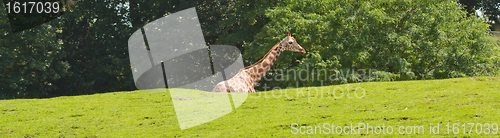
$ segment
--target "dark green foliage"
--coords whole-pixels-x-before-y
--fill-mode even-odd
[[[4,0],[4,2],[0,4],[5,4],[5,5],[9,4],[10,10],[8,16],[13,33],[17,32],[37,26],[50,21],[54,19],[63,14],[64,14],[61,2],[57,0],[42,0],[44,1],[38,0],[35,1],[31,0]],[[44,6],[39,5],[43,2]],[[14,10],[17,9],[18,13]],[[17,3],[18,5],[14,4]]]
[[[498,31],[499,29],[500,31],[500,8],[499,10],[500,4],[500,0],[482,0],[477,4],[479,5],[477,9],[481,10],[486,18],[490,21],[491,21],[490,24],[493,24],[492,30]]]
[[[493,22],[489,22],[492,24],[499,25],[497,24],[499,21],[500,9],[498,8],[500,5],[500,0],[459,0],[459,3],[463,5],[465,10],[471,15],[476,15],[476,10],[480,10],[485,18]],[[496,30],[500,29],[500,28],[493,28]]]
[[[237,46],[243,53],[246,48],[242,48],[244,44],[254,41],[254,36],[258,33],[263,26],[269,22],[269,18],[265,16],[266,10],[275,6],[279,2],[276,0],[239,0],[237,1],[229,1],[227,10],[225,12],[218,22],[217,26],[214,27],[217,28],[218,36],[217,44],[221,44]],[[249,65],[254,64],[246,61],[244,62]]]
[[[127,9],[123,5],[124,1],[80,1],[77,5],[71,12],[67,12],[60,20],[62,32],[58,34],[58,38],[62,40],[63,44],[63,49],[67,54],[62,60],[67,61],[71,66],[69,70],[71,74],[58,80],[57,84],[65,89],[58,91],[54,91],[54,95],[69,95],[90,94],[98,92],[102,92],[124,90],[133,90],[134,86],[131,80],[130,64],[128,60],[127,45],[128,36],[132,30],[125,14]]]
[[[127,46],[129,35],[144,25],[166,15],[192,7],[196,7],[207,45],[214,44],[220,44],[237,45],[242,50],[241,45],[245,42],[251,41],[253,35],[266,23],[265,10],[277,2],[263,1],[234,1],[230,0],[214,1],[205,1],[201,0],[191,1],[182,0],[166,1],[154,1],[136,0],[126,1],[122,0],[110,1],[65,1],[66,11],[64,15],[50,22],[51,28],[47,24],[39,26],[17,35],[10,35],[2,36],[2,98],[25,98],[48,97],[64,95],[70,95],[91,94],[99,92],[130,90],[136,89],[131,74]],[[15,65],[26,58],[16,55],[10,56],[15,49],[23,56],[28,56],[33,59],[32,66],[26,67],[27,62],[20,62],[19,68]],[[42,72],[51,77],[40,77],[38,81],[26,78],[39,70],[48,72]],[[39,49],[39,47],[34,47],[36,43],[49,48],[32,51],[28,49],[16,49],[18,45],[34,49]],[[11,31],[7,18],[2,18],[1,25],[7,28],[1,32]],[[51,56],[43,55],[44,51],[54,51]],[[50,70],[46,67],[38,67],[38,65],[50,66]],[[29,31],[38,31],[30,34]]]
[[[56,85],[56,81],[69,74],[68,70],[69,66],[68,62],[61,59],[65,56],[60,40],[56,39],[57,24],[46,23],[29,29],[12,33],[12,29],[9,24],[7,16],[4,12],[0,12],[0,83],[0,98],[12,98],[35,97],[46,97],[54,95],[50,92],[60,90],[61,86]],[[0,6],[0,11],[4,11],[3,6]]]

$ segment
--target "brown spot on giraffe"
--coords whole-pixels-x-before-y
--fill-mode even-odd
[[[281,53],[286,50],[303,53],[307,52],[296,42],[295,38],[291,36],[290,32],[287,32],[287,36],[281,41],[277,44],[273,46],[269,52],[261,59],[257,62],[240,70],[237,74],[230,79],[218,83],[212,91],[213,92],[240,92],[251,93],[255,92],[254,87],[269,70]]]
[[[252,73],[258,73],[258,69],[260,68],[257,67],[252,69]]]
[[[261,73],[265,70],[263,68],[259,68],[258,71],[258,73]]]

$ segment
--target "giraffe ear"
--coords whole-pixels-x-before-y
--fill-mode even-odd
[[[291,34],[288,30],[287,32],[287,36],[291,36]]]

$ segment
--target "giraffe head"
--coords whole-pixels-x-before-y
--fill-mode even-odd
[[[287,32],[287,37],[286,37],[282,40],[281,45],[283,46],[284,50],[288,50],[296,52],[299,52],[303,54],[307,52],[297,43],[297,42],[295,38],[291,36],[290,32]]]

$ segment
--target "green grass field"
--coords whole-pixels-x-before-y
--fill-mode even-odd
[[[175,137],[222,137],[267,137],[271,136],[282,137],[307,137],[326,136],[330,137],[343,135],[352,136],[369,136],[373,137],[388,136],[402,136],[397,129],[403,127],[405,133],[412,129],[411,133],[403,136],[420,136],[473,137],[483,136],[500,137],[500,133],[497,126],[489,124],[500,124],[500,77],[480,77],[476,78],[463,78],[440,80],[385,82],[370,82],[329,86],[270,91],[249,94],[246,102],[232,112],[210,122],[187,129],[181,130],[172,104],[172,99],[168,92],[146,92],[142,91],[118,92],[91,95],[60,97],[45,99],[26,99],[0,100],[0,137]],[[306,133],[309,128],[317,126],[323,127],[324,124],[343,127],[352,125],[357,126],[361,123],[375,127],[384,125],[386,129],[367,130],[353,127],[363,134],[324,134],[317,131],[315,135],[299,134]],[[440,123],[439,134],[430,134],[430,128]],[[468,134],[470,127],[469,123],[474,123],[478,130],[472,129],[472,134]],[[455,126],[459,134],[453,134],[453,127],[454,123],[460,123]],[[414,134],[417,130],[415,126],[423,126],[418,135]],[[389,125],[393,130],[392,134],[381,134],[390,132]],[[173,100],[182,100],[175,96]],[[446,126],[449,122],[449,132]],[[481,134],[477,134],[482,127]],[[323,132],[329,131],[323,128]],[[463,128],[465,122],[465,133]]]

